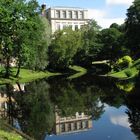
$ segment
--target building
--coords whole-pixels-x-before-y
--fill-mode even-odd
[[[74,30],[80,29],[82,25],[87,24],[88,18],[88,10],[80,8],[70,7],[51,7],[46,10],[42,10],[42,15],[44,15],[44,11],[46,11],[46,16],[50,23],[52,29],[52,33],[53,33],[57,30],[61,30],[65,28],[65,27],[69,27],[73,29]],[[42,8],[46,8],[43,4]]]
[[[7,117],[8,105],[9,101],[14,102],[14,99],[12,97],[8,97],[5,93],[0,93],[0,118],[6,118]]]
[[[0,93],[0,118],[6,118],[7,114],[7,110],[6,112],[7,108],[7,98],[6,94],[4,94]]]
[[[73,116],[66,117],[62,117],[59,115],[60,114],[56,112],[55,114],[56,120],[55,131],[56,135],[63,134],[73,133],[78,132],[86,131],[92,128],[92,119],[90,115],[86,115],[83,113],[79,114],[77,111],[76,114]]]

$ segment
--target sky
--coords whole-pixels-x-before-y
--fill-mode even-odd
[[[36,0],[38,1],[40,5],[45,3],[48,6],[46,7],[59,6],[76,7],[84,8],[88,10],[88,17],[89,19],[93,19],[97,21],[98,25],[99,25],[103,28],[108,28],[112,23],[116,23],[120,24],[124,23],[124,21],[126,17],[127,10],[132,4],[134,0]]]

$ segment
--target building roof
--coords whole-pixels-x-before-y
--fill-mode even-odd
[[[62,6],[52,6],[54,7],[50,7],[50,9],[64,9],[68,10],[66,9],[75,10],[83,10],[87,11],[87,9],[82,8],[78,7],[74,7]]]

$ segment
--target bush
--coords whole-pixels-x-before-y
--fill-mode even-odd
[[[129,56],[125,56],[117,60],[115,66],[116,64],[116,68],[120,69],[119,70],[123,69],[127,67],[130,67],[132,64],[132,58]]]
[[[125,70],[125,75],[126,73],[127,77],[131,77],[132,75],[132,74],[131,70],[127,70],[126,72]]]
[[[127,63],[132,63],[132,58],[129,56],[125,56],[121,59]]]

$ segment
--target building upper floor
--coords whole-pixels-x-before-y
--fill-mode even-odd
[[[64,20],[88,20],[88,10],[80,8],[74,7],[52,7],[50,9],[49,7],[46,11],[47,17],[49,20],[55,19],[56,21],[57,19]]]

